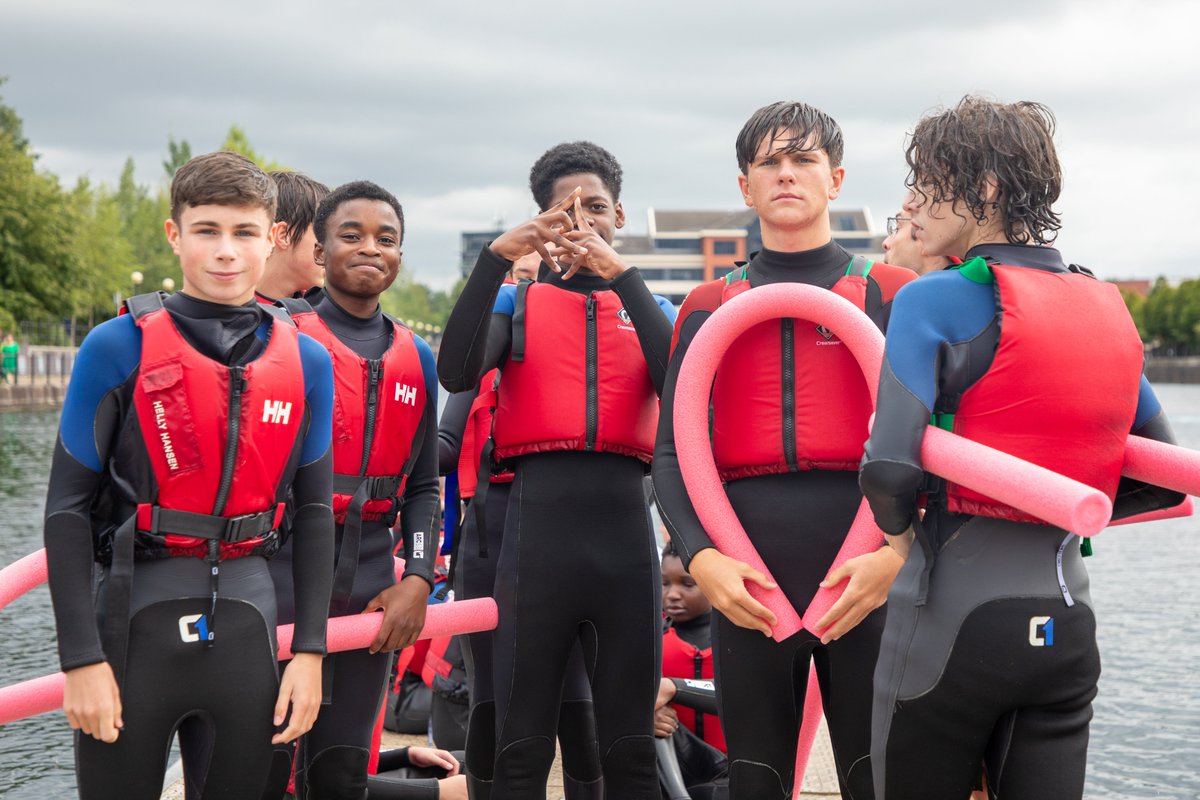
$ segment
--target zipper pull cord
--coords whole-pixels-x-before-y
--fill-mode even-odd
[[[215,616],[217,605],[219,578],[219,567],[220,541],[213,539],[208,542],[208,556],[207,560],[210,567],[210,581],[211,597],[209,617],[207,627],[206,647],[212,648],[215,637]]]

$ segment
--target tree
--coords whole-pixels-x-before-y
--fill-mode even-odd
[[[251,145],[245,132],[240,126],[235,124],[230,127],[225,140],[219,149],[236,152],[241,154],[256,164],[265,171],[284,170],[288,168],[276,162],[268,160],[257,152]]]
[[[166,277],[181,285],[181,275],[177,260],[166,239],[163,225],[170,213],[170,203],[166,190],[162,187],[151,193],[151,189],[136,182],[133,158],[127,158],[122,171],[114,200],[119,213],[121,234],[129,244],[129,264],[125,267],[122,295],[134,291],[128,280],[129,274],[135,270],[144,273],[143,291],[157,290]],[[171,150],[172,160],[178,154],[179,146]]]
[[[172,135],[168,142],[169,156],[162,163],[168,181],[172,180],[175,174],[180,167],[192,158],[191,145],[185,140],[181,140],[177,143]]]

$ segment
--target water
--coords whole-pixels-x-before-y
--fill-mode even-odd
[[[1200,797],[1200,695],[1195,673],[1200,672],[1200,592],[1195,591],[1191,554],[1200,550],[1196,536],[1200,521],[1194,518],[1117,528],[1103,534],[1096,542],[1097,556],[1088,560],[1098,617],[1103,670],[1091,733],[1087,794],[1088,800],[1193,800]],[[7,564],[41,546],[44,493],[57,425],[58,411],[0,413],[0,564]],[[74,796],[73,764],[69,728],[57,712],[0,727],[0,796],[8,800],[34,800]],[[42,586],[0,612],[0,684],[9,684],[58,669],[48,591]],[[1200,386],[1163,385],[1157,388],[1182,444],[1200,449]]]

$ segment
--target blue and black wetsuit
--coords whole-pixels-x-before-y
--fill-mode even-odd
[[[512,460],[515,471],[496,571],[495,593],[500,620],[493,639],[494,688],[496,703],[496,761],[492,796],[507,798],[542,798],[553,757],[562,684],[575,640],[582,641],[585,665],[591,680],[600,757],[607,796],[639,800],[658,800],[653,739],[653,706],[659,671],[660,594],[657,553],[643,489],[645,463],[633,457],[610,453],[567,450],[526,454]],[[511,264],[485,247],[448,322],[439,357],[439,375],[448,390],[459,392],[474,388],[488,368],[505,366],[511,347],[516,286],[500,286]],[[630,269],[611,282],[586,272],[565,281],[544,266],[539,280],[582,295],[611,289],[619,296],[634,328],[655,389],[661,387],[668,355],[673,307],[649,293],[637,269]]]
[[[372,654],[364,649],[331,654],[325,661],[325,670],[332,672],[331,704],[323,706],[314,726],[300,741],[296,778],[297,798],[364,798],[367,787],[367,769],[374,726],[386,688],[390,653]],[[420,449],[406,482],[400,508],[399,525],[404,546],[405,576],[418,575],[434,586],[435,547],[414,545],[417,536],[428,537],[438,529],[435,522],[440,501],[437,467],[437,378],[432,350],[420,337],[414,337],[425,381],[424,424],[417,429],[422,441],[412,443],[413,451]],[[395,583],[395,542],[391,528],[382,521],[363,521],[358,562],[348,605],[351,614],[361,612],[370,600]],[[392,345],[393,323],[378,310],[370,318],[360,318],[346,312],[326,294],[309,296],[317,315],[341,342],[363,359],[380,359]],[[292,608],[288,605],[291,550],[287,545],[270,564],[279,596],[281,622],[291,622]],[[266,798],[274,800],[283,796],[290,764],[281,748]],[[340,552],[344,525],[336,526],[336,552]]]
[[[861,471],[861,482],[881,529],[892,535],[913,527],[917,538],[889,596],[886,626],[875,681],[872,758],[877,796],[893,800],[959,800],[969,794],[983,762],[992,796],[1055,800],[1082,797],[1091,706],[1100,669],[1087,575],[1074,535],[1050,526],[948,512],[945,483],[923,472],[918,447],[933,413],[954,413],[960,398],[988,372],[996,354],[1003,319],[993,283],[977,273],[985,262],[976,260],[963,267],[927,275],[898,294],[888,334],[875,423]],[[993,244],[975,247],[966,258],[1055,273],[1068,272],[1057,249]],[[1114,518],[1179,504],[1181,495],[1122,478],[1114,505]],[[1153,392],[1143,376],[1132,433],[1171,442],[1171,431]],[[1081,310],[1062,308],[1062,325],[1075,325]],[[1068,401],[1088,405],[1087,385]],[[919,498],[926,499],[923,518],[917,513]],[[1136,367],[1128,386],[1136,387]]]
[[[816,665],[842,790],[845,797],[870,798],[869,741],[871,682],[883,624],[883,609],[874,611],[840,639],[825,645],[805,630],[780,643],[734,624],[718,611],[713,612],[713,653],[721,720],[730,758],[730,796],[736,799],[789,798],[792,792],[796,750],[811,660]],[[802,612],[811,601],[845,539],[861,501],[856,472],[812,469],[733,479],[724,484],[729,500],[748,536],[793,606]],[[699,520],[682,478],[675,446],[673,404],[680,367],[694,337],[712,312],[698,309],[681,318],[663,395],[653,466],[654,483],[662,518],[686,568],[698,551],[714,546]],[[834,241],[821,247],[793,254],[763,250],[751,259],[747,275],[752,287],[778,283],[803,283],[830,289],[845,275],[852,256]],[[865,313],[883,330],[892,309],[877,281],[868,275]],[[794,409],[797,418],[814,412],[799,405]],[[778,385],[787,386],[781,366]]]
[[[221,562],[216,616],[220,630],[207,648],[180,618],[207,614],[212,603],[210,566],[203,558],[180,557],[137,560],[132,582],[128,650],[121,689],[125,728],[114,745],[78,733],[76,740],[78,786],[82,798],[158,798],[170,740],[177,728],[183,741],[188,792],[213,796],[246,796],[245,787],[263,784],[270,764],[273,707],[278,689],[275,656],[276,603],[265,557],[252,555]],[[115,462],[137,425],[132,399],[142,355],[142,332],[128,314],[104,323],[91,332],[80,349],[64,406],[46,502],[45,541],[62,668],[68,670],[108,660],[100,633],[107,597],[108,565],[95,566],[98,591],[93,601],[93,573],[102,534],[120,524],[129,507],[131,490],[121,482],[140,468]],[[297,612],[294,651],[322,653],[331,579],[332,540],[330,426],[333,393],[330,360],[321,346],[302,334],[299,341],[305,400],[300,442],[280,485],[290,487],[297,511],[292,526]],[[164,300],[169,316],[188,344],[208,358],[230,366],[247,365],[264,352],[274,319],[256,303],[233,307],[199,301],[179,293]]]

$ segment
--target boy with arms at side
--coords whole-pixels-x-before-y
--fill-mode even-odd
[[[880,328],[886,327],[893,292],[916,276],[912,271],[852,256],[832,239],[827,204],[839,195],[843,179],[841,130],[830,116],[804,103],[780,102],[757,110],[737,136],[738,180],[746,205],[754,208],[761,222],[764,248],[742,270],[693,290],[681,309],[661,411],[654,465],[655,488],[663,518],[681,558],[715,608],[713,644],[722,723],[730,759],[730,795],[737,800],[790,797],[810,658],[815,662],[844,797],[871,798],[871,779],[868,765],[871,681],[884,614],[877,611],[902,561],[890,547],[865,555],[826,575],[862,501],[855,476],[867,433],[871,399],[860,368],[835,334],[804,319],[773,320],[753,327],[735,341],[717,372],[712,393],[713,452],[730,501],[749,537],[793,606],[803,613],[819,587],[850,579],[843,596],[822,621],[822,637],[803,630],[780,644],[769,638],[773,615],[746,591],[744,580],[770,586],[761,574],[716,550],[700,522],[682,481],[674,443],[673,398],[679,367],[695,334],[720,303],[739,293],[773,283],[803,283],[829,289],[856,303]]]
[[[312,307],[303,299],[282,301],[300,329],[325,346],[332,357],[335,389],[333,433],[333,497],[337,554],[330,614],[336,616],[383,610],[384,618],[379,635],[368,649],[335,654],[326,661],[332,673],[332,704],[323,709],[315,728],[301,740],[296,775],[296,796],[313,800],[365,797],[370,743],[387,679],[388,652],[411,644],[422,629],[438,544],[434,521],[439,511],[437,459],[437,387],[435,361],[428,345],[404,326],[382,313],[378,299],[400,273],[403,211],[393,195],[371,182],[357,181],[339,187],[322,201],[315,216],[316,262],[326,270],[326,285]],[[396,583],[392,527],[399,518],[406,562],[403,578]],[[288,550],[274,564],[282,604],[286,592]],[[282,797],[288,770],[276,765],[270,797]]]
[[[49,579],[66,682],[63,707],[76,734],[77,778],[81,798],[158,798],[162,787],[164,756],[176,726],[191,745],[205,741],[209,759],[184,758],[187,784],[207,797],[257,797],[269,769],[272,742],[290,741],[310,728],[318,710],[332,555],[330,424],[333,398],[330,362],[327,353],[282,316],[255,302],[253,291],[272,245],[275,187],[263,172],[239,154],[215,153],[193,158],[174,175],[166,233],[183,271],[183,290],[169,297],[153,294],[129,299],[126,313],[95,328],[81,348],[67,397],[49,483],[45,531]],[[291,530],[296,606],[295,657],[278,681],[275,660],[276,603],[266,561],[279,547],[278,524],[289,492],[297,507]],[[98,603],[92,603],[93,562],[100,563]]]

